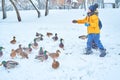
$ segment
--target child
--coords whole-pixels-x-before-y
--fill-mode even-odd
[[[81,24],[85,24],[85,25],[87,28],[87,34],[88,32],[87,38],[88,36],[87,43],[86,54],[91,54],[92,52],[92,42],[94,41],[98,48],[99,48],[101,55],[100,53],[100,57],[104,57],[106,54],[106,50],[103,46],[100,40],[100,32],[99,23],[99,19],[95,12],[97,7],[95,5],[91,5],[88,10],[87,16],[85,18],[81,20],[74,20],[71,22]]]

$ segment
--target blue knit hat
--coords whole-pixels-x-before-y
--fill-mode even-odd
[[[94,12],[96,9],[94,5],[91,5],[89,8],[90,11],[91,9],[91,12]]]
[[[98,4],[96,2],[94,5],[95,8],[98,8]]]

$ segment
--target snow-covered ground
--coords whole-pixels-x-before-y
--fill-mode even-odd
[[[0,80],[120,80],[120,37],[119,39],[120,33],[119,34],[120,29],[120,21],[119,23],[120,15],[120,9],[99,9],[99,16],[102,21],[103,25],[103,27],[101,31],[101,40],[106,49],[108,54],[104,57],[103,58],[99,57],[99,51],[92,50],[95,52],[93,54],[89,55],[84,55],[84,49],[86,46],[86,41],[88,40],[82,40],[77,37],[84,34],[88,34],[86,32],[86,27],[83,25],[77,24],[73,24],[71,20],[76,19],[84,18],[85,13],[86,14],[84,10],[75,9],[73,10],[50,10],[49,14],[46,18],[44,15],[44,11],[41,11],[41,17],[37,19],[37,15],[36,12],[32,11],[21,11],[22,22],[17,22],[16,16],[15,12],[7,12],[7,16],[8,18],[4,20],[0,19],[0,46],[2,46],[6,49],[3,50],[4,55],[0,58],[0,63],[4,60],[12,60],[19,62],[19,64],[16,68],[12,69],[6,69],[2,66],[0,66]],[[38,54],[38,50],[33,50],[31,54],[29,54],[29,59],[21,59],[18,55],[16,58],[12,59],[10,58],[11,49],[17,49],[19,44],[22,44],[22,47],[27,47],[28,44],[33,42],[33,40],[35,37],[36,32],[42,33],[44,36],[44,40],[40,42],[39,43],[39,47],[43,47],[43,49],[48,51],[51,52],[55,52],[58,48],[61,52],[60,56],[57,60],[60,64],[59,68],[55,70],[51,66],[53,61],[50,57],[45,61],[41,62],[38,60],[34,59],[36,54],[37,56]],[[53,34],[58,33],[58,37],[64,39],[65,50],[60,49],[58,45],[60,41],[54,42],[50,37],[49,39],[46,35],[47,32],[52,32]],[[10,44],[10,40],[11,41],[13,36],[16,36],[17,43],[14,45]],[[0,16],[2,16],[2,14],[0,11]]]

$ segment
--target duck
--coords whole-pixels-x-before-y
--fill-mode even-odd
[[[59,47],[63,49],[64,51],[64,45],[62,41],[64,40],[61,38],[60,41]]]
[[[46,61],[48,58],[47,52],[49,52],[45,50],[44,53],[44,57]]]
[[[38,36],[40,37],[35,38],[37,42],[42,41],[43,41],[43,35]]]
[[[36,55],[35,58],[36,59],[41,61],[42,63],[44,61],[44,57],[41,55]]]
[[[0,67],[2,65],[7,69],[15,68],[18,64],[19,66],[19,63],[15,61],[9,60],[7,61],[2,61],[2,64],[1,62]]]
[[[34,44],[33,42],[31,46],[34,48],[32,49],[38,49],[38,43],[36,41],[36,37],[34,40]]]
[[[43,61],[48,59],[48,55],[45,53],[47,53],[46,49],[42,55],[36,55],[35,58],[36,59],[40,60],[42,63]]]
[[[43,35],[41,35],[40,38],[41,42],[43,39]]]
[[[61,53],[60,50],[56,50],[56,52],[54,53],[49,53],[49,51],[47,55],[51,57],[53,59],[54,59],[58,58],[60,53]]]
[[[16,44],[16,38],[17,37],[13,36],[13,40],[10,41],[11,44]]]
[[[11,51],[10,57],[11,55],[12,60],[15,56],[16,58],[16,52],[13,48]]]
[[[3,55],[3,51],[1,50],[6,49],[4,47],[0,47],[0,57],[4,56]]]
[[[40,36],[39,35],[38,31],[37,33],[36,31],[36,37]]]
[[[58,39],[57,33],[56,32],[54,37],[51,38],[55,41],[59,40]]]
[[[30,43],[29,42],[28,47],[24,47],[23,49],[26,53],[30,54],[32,51],[32,47],[31,49],[32,44]]]
[[[20,53],[20,55],[23,59],[24,58],[28,59],[29,58],[27,53],[23,51],[23,52]]]
[[[19,44],[19,47],[15,50],[18,55],[20,55],[21,52],[23,52],[23,47],[22,49],[21,44]]]
[[[36,37],[38,37],[42,35],[43,35],[43,34],[36,32]]]
[[[57,69],[60,65],[60,63],[54,59],[53,60],[52,67],[53,69]]]
[[[79,38],[83,40],[87,39],[87,35],[83,35],[79,36]]]
[[[38,55],[43,55],[44,53],[43,48],[41,46],[38,53]]]
[[[53,33],[49,32],[48,32],[45,34],[49,37],[53,35]]]

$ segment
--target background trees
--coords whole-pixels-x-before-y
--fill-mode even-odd
[[[16,12],[17,18],[19,22],[21,21],[21,17],[18,9],[16,5],[16,2],[19,6],[19,2],[21,5],[23,3],[21,2],[22,0],[13,0],[9,0],[13,6]],[[5,0],[2,0],[2,9],[3,15],[3,19],[7,18],[7,16],[5,6]],[[24,0],[23,1],[24,4],[24,2],[25,1],[25,3],[26,3],[30,2],[37,12],[38,16],[38,19],[40,17],[40,13],[36,6],[35,5],[32,1],[33,0]],[[23,5],[22,5],[23,7],[25,6]]]
[[[97,3],[99,4],[99,8],[105,8],[106,2],[105,4],[105,0],[0,0],[0,5],[1,3],[0,7],[0,11],[4,12],[3,13],[3,18],[4,20],[7,16],[6,11],[13,10],[15,9],[17,15],[18,21],[21,21],[21,16],[20,18],[19,10],[36,10],[36,11],[38,15],[39,18],[40,16],[40,11],[38,10],[45,10],[45,16],[47,16],[49,12],[49,9],[83,9],[87,10],[85,9],[90,5],[95,4],[93,3]],[[111,2],[109,3],[110,2],[106,3],[112,5],[113,8],[119,8],[120,6],[120,0],[112,0],[113,2],[112,4]]]
[[[77,9],[75,8],[79,9],[77,8],[81,9],[85,8],[85,2],[87,1],[87,4],[88,6],[94,3],[98,3],[99,4],[99,8],[105,8],[103,7],[104,5],[104,0],[52,0],[48,0],[48,8],[51,9],[73,9],[71,8]],[[31,10],[35,9],[31,4],[29,0],[13,0],[16,6],[19,10]],[[32,0],[32,1],[37,8],[41,10],[45,9],[46,7],[46,0]],[[14,8],[11,4],[9,0],[5,0],[6,3],[5,4],[5,8],[7,11],[10,10],[14,10]],[[115,5],[117,9],[120,5],[120,0],[115,0]],[[2,3],[4,0],[0,0],[0,11],[2,11]]]

